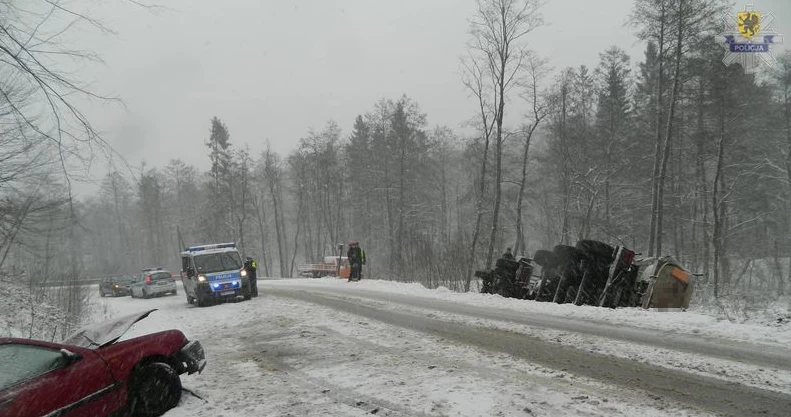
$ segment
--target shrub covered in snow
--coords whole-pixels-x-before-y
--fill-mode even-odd
[[[88,288],[76,286],[49,287],[40,287],[32,285],[27,279],[0,273],[0,337],[18,337],[57,341],[67,336],[82,324],[82,318],[90,308],[90,303],[88,295]]]

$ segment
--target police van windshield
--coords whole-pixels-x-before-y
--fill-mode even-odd
[[[241,258],[238,252],[229,251],[207,254],[203,254],[194,256],[194,260],[196,269],[199,273],[210,273],[226,271],[237,269],[241,269],[243,265]]]

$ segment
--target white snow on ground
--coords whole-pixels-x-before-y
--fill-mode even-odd
[[[449,301],[471,305],[505,309],[526,313],[539,313],[578,320],[668,331],[680,334],[689,334],[699,336],[707,336],[781,346],[791,346],[791,320],[777,321],[767,320],[764,316],[760,316],[760,320],[752,323],[733,323],[722,317],[694,311],[694,305],[691,311],[666,311],[646,310],[639,308],[628,308],[610,309],[588,306],[561,305],[547,302],[533,302],[502,297],[498,295],[471,293],[457,293],[441,287],[435,290],[429,290],[419,284],[372,280],[364,280],[353,284],[356,290],[378,291]],[[348,288],[349,284],[344,280],[332,278],[321,279],[299,279],[266,281],[266,285],[285,285],[304,284],[316,287]],[[784,317],[789,313],[788,308],[782,313],[782,306],[773,305],[774,313]]]
[[[101,304],[94,319],[99,320],[152,308],[160,308],[131,329],[126,338],[173,327],[182,330],[188,338],[200,340],[206,350],[208,365],[201,375],[183,376],[183,387],[203,398],[185,394],[180,406],[167,413],[168,417],[285,415],[300,416],[350,416],[363,415],[456,416],[498,415],[505,416],[559,415],[578,416],[626,416],[705,415],[645,393],[631,392],[596,381],[541,367],[506,355],[457,344],[429,335],[384,324],[312,304],[266,295],[267,285],[283,285],[275,280],[258,284],[263,296],[246,302],[229,303],[203,308],[187,305],[181,289],[179,295],[152,299],[110,298],[95,300]],[[449,297],[447,293],[422,289],[409,285],[370,281],[359,283],[359,288],[443,297]],[[352,285],[339,280],[305,280],[308,285]]]
[[[657,347],[611,339],[604,337],[516,324],[507,322],[478,318],[395,304],[388,304],[356,297],[355,303],[389,309],[395,312],[429,316],[448,322],[472,324],[479,327],[485,327],[519,333],[535,338],[596,353],[626,358],[641,362],[685,371],[751,386],[791,394],[791,372],[764,366],[763,367]],[[354,297],[356,288],[349,290],[349,296]]]

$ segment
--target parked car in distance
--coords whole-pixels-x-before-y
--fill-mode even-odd
[[[117,341],[133,324],[149,315],[152,309],[85,328],[60,343],[14,338],[0,338],[0,417],[39,416],[118,416],[123,415],[155,417],[161,415],[178,404],[182,390],[180,374],[201,372],[206,364],[203,348],[198,341],[189,341],[180,330],[168,330],[121,341]]]
[[[165,294],[177,295],[177,290],[175,282],[171,277],[171,272],[159,268],[148,268],[143,270],[136,280],[130,286],[132,298],[148,298]]]
[[[131,294],[130,285],[134,280],[134,277],[126,276],[115,276],[111,277],[107,277],[103,278],[99,285],[100,297],[111,296],[125,296]]]

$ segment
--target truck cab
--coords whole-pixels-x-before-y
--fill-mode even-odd
[[[181,253],[182,269],[182,280],[188,304],[195,303],[199,306],[204,306],[215,300],[242,297],[246,300],[251,299],[251,288],[241,255],[236,248],[235,243],[221,243],[188,247]]]

